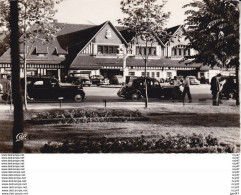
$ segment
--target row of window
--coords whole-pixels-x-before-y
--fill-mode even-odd
[[[119,52],[119,46],[107,45],[98,45],[98,54],[118,54]],[[136,55],[148,55],[155,56],[157,55],[156,48],[157,47],[136,47]],[[190,56],[190,49],[186,49],[174,48],[176,49],[172,49],[173,53],[173,56]]]
[[[149,76],[152,75],[150,76],[154,78],[155,77],[160,77],[160,72],[147,72],[147,77],[151,77]],[[135,76],[135,72],[129,72],[129,76]],[[140,74],[144,77],[145,76],[145,72],[143,72]]]
[[[190,56],[190,49],[173,49],[173,55],[176,56]]]
[[[160,76],[160,72],[147,72],[147,77],[151,77],[150,76],[153,78],[159,78]],[[167,73],[167,78],[172,78],[172,72],[167,72],[166,75]],[[129,76],[135,76],[135,72],[129,72]],[[141,72],[141,76],[145,77],[143,76],[145,76],[145,72]]]
[[[156,56],[157,55],[156,51],[156,47],[136,47],[136,55],[147,55]]]
[[[98,54],[117,54],[118,52],[118,48],[120,47],[116,46],[112,46],[98,45]]]
[[[119,47],[117,46],[107,45],[109,46],[105,45],[98,45],[98,54],[115,54],[119,53]],[[157,55],[156,51],[156,47],[136,47],[136,55],[150,55],[155,56]]]

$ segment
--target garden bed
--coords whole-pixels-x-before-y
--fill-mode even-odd
[[[138,110],[136,111],[125,110],[119,109],[95,109],[89,110],[79,109],[75,109],[73,110],[57,110],[46,112],[35,113],[31,113],[31,119],[26,121],[31,124],[76,124],[81,123],[102,122],[117,122],[138,121],[146,121],[149,119],[146,117],[142,116],[142,115]]]
[[[232,153],[237,151],[236,147],[230,144],[219,143],[217,138],[215,138],[211,133],[207,136],[203,136],[202,134],[197,135],[195,134],[188,136],[176,135],[172,136],[168,132],[166,136],[162,136],[157,140],[148,138],[144,136],[132,138],[108,138],[104,137],[97,139],[90,139],[84,140],[78,139],[68,140],[68,139],[61,142],[50,142],[46,144],[41,148],[41,152],[46,153],[131,153],[135,153],[139,152],[144,153]]]

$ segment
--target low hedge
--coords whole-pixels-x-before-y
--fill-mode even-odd
[[[44,145],[41,149],[41,153],[131,153],[129,152],[135,153],[139,152],[144,153],[232,153],[236,151],[236,147],[232,145],[221,143],[223,144],[219,144],[217,139],[211,133],[207,136],[199,135],[194,134],[190,136],[186,136],[178,135],[173,136],[167,133],[167,136],[162,136],[157,140],[152,140],[148,138],[143,136],[134,138],[107,138],[105,137],[97,139],[93,139],[81,140],[77,139],[71,140],[65,140],[61,142],[50,142]]]
[[[138,111],[133,111],[118,109],[107,109],[109,110],[103,109],[88,110],[80,109],[75,109],[71,110],[63,110],[44,112],[38,113],[34,113],[31,115],[31,119],[26,122],[28,122],[32,124],[64,124],[79,123],[100,122],[115,122],[136,121],[141,121],[148,120],[148,118],[147,117],[143,117],[141,113],[137,110]]]

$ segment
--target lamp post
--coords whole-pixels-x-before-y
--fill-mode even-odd
[[[122,58],[123,60],[123,68],[122,66],[123,70],[123,79],[124,85],[126,82],[126,76],[128,76],[128,69],[126,65],[126,61],[128,57],[133,56],[135,56],[131,53],[127,53],[129,52],[131,52],[131,49],[130,49],[126,51],[128,52],[126,53],[121,53],[117,54],[117,58]]]

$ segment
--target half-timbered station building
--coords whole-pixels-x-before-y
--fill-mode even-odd
[[[27,60],[27,75],[41,75],[54,76],[60,79],[69,74],[73,73],[77,75],[102,75],[109,78],[114,75],[137,76],[144,76],[144,61],[141,56],[147,52],[149,55],[147,71],[147,76],[155,78],[159,80],[161,79],[172,78],[177,75],[191,75],[200,76],[200,72],[201,64],[195,64],[187,65],[183,62],[179,63],[182,58],[186,55],[192,55],[196,51],[185,48],[189,43],[185,36],[185,30],[182,25],[177,26],[167,29],[170,38],[165,40],[158,38],[152,45],[145,48],[144,43],[137,44],[133,34],[129,33],[127,29],[123,27],[116,27],[109,21],[99,25],[67,24],[58,24],[63,27],[57,34],[56,38],[47,44],[43,44],[38,40],[32,45],[28,45],[27,50],[30,50],[30,54]],[[10,73],[10,49],[0,57],[0,69],[1,73]],[[21,72],[21,76],[23,76],[23,63],[22,61]],[[208,77],[208,70],[204,72],[204,76]],[[20,50],[22,56],[23,50],[20,44]]]

